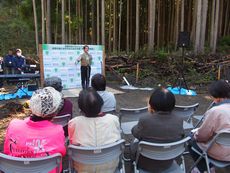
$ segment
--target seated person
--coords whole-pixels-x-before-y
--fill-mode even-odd
[[[149,115],[144,116],[140,118],[138,124],[132,128],[132,135],[140,141],[154,142],[157,143],[157,142],[162,143],[174,142],[182,139],[184,135],[183,126],[183,119],[171,113],[174,108],[175,104],[175,96],[168,90],[164,88],[157,88],[152,94],[149,100]],[[160,161],[156,160],[149,159],[141,155],[140,155],[138,163],[138,167],[143,170],[153,172],[160,172],[169,168],[173,164],[173,160]],[[131,150],[133,154],[136,152],[137,147],[137,143],[131,144]]]
[[[192,156],[194,160],[194,161],[198,159],[199,155],[191,149],[192,146],[193,147],[199,151],[201,152],[203,150],[207,148],[207,146],[208,142],[212,140],[216,133],[222,130],[229,129],[230,129],[230,84],[223,80],[219,80],[213,83],[212,83],[209,89],[209,92],[213,99],[214,103],[215,103],[213,107],[206,112],[204,116],[205,116],[203,123],[193,135],[194,139],[191,143],[190,147],[189,146],[189,151]],[[230,147],[227,148],[217,144],[213,144],[213,145],[208,151],[208,155],[213,158],[222,161],[230,161]],[[197,165],[198,170],[203,173],[207,170],[206,164],[204,159],[202,159]],[[214,171],[214,167],[210,170]]]
[[[47,87],[42,89],[35,91],[33,95],[30,100],[30,108],[32,113],[29,117],[24,120],[15,119],[11,121],[7,129],[5,137],[4,148],[4,152],[5,154],[17,157],[30,158],[45,157],[56,153],[60,153],[63,157],[66,153],[64,132],[63,132],[62,126],[54,124],[50,122],[54,116],[56,116],[63,104],[62,95],[52,87]],[[55,170],[50,172],[56,172]]]
[[[24,56],[23,57],[21,49],[17,49],[16,51],[15,62],[16,74],[20,74],[24,71],[22,71],[23,68],[26,64],[26,60]]]
[[[116,100],[114,94],[110,92],[106,91],[106,81],[105,77],[101,74],[97,73],[99,74],[95,74],[91,79],[91,84],[92,86],[98,93],[102,98],[104,102],[101,112],[110,112],[112,113],[116,111]]]
[[[70,143],[74,145],[87,146],[100,146],[113,143],[121,139],[120,132],[120,126],[119,121],[117,116],[110,114],[101,114],[101,108],[103,104],[103,100],[97,92],[90,88],[81,91],[79,95],[78,104],[80,110],[82,115],[74,118],[70,121],[68,126],[69,136]],[[75,170],[76,168],[79,173],[86,172],[105,173],[103,172],[110,173],[114,173],[119,161],[119,158],[115,160],[106,164],[101,165],[86,165],[79,163],[74,163]]]
[[[8,53],[4,58],[4,62],[3,60],[4,64],[4,73],[7,74],[15,74],[16,59],[14,55],[13,54],[13,49],[9,49],[8,52]]]
[[[58,77],[49,77],[44,80],[44,87],[48,87],[48,86],[52,87],[61,93],[62,91],[62,80]],[[64,98],[64,102],[63,106],[57,115],[58,116],[70,114],[71,115],[70,119],[72,119],[73,104],[72,103],[70,100]],[[66,127],[63,127],[64,133],[65,131],[65,136],[68,136],[68,126],[64,126]]]

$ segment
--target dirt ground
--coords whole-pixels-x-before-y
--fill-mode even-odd
[[[115,95],[117,102],[117,110],[118,112],[121,107],[130,108],[137,108],[146,106],[147,104],[148,99],[152,92],[153,91],[132,90],[121,90],[125,93],[121,94]],[[179,105],[190,105],[195,103],[199,103],[199,106],[197,111],[196,114],[203,114],[211,102],[210,98],[207,93],[206,87],[205,89],[196,92],[199,94],[196,96],[186,96],[176,95],[176,104]],[[5,116],[1,116],[7,113],[1,106],[5,105],[7,103],[13,101],[11,100],[9,101],[1,101],[0,103],[0,151],[2,151],[3,147],[3,143],[5,131],[6,128],[11,119],[16,117],[19,118],[23,118],[28,114],[28,110],[25,111],[25,113],[19,113],[16,111],[15,113],[11,113],[11,115],[4,118],[3,117]],[[73,104],[73,112],[74,116],[78,116],[78,113],[77,98],[69,98]],[[109,86],[116,89],[120,89],[119,84],[110,83]],[[188,163],[187,167],[192,164],[190,156],[186,156],[185,158]],[[18,100],[14,100],[14,102],[18,103],[23,103],[27,100],[25,99],[22,99]],[[127,172],[131,172],[129,167],[128,169],[127,167]],[[67,167],[67,163],[62,166]],[[223,171],[218,171],[218,173],[219,173]],[[130,165],[129,163],[125,166]]]

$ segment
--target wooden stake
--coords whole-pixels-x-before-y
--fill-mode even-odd
[[[136,83],[138,83],[139,79],[139,69],[140,71],[139,67],[139,63],[137,63],[136,74]]]

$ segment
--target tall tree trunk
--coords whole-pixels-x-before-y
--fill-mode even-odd
[[[219,17],[218,32],[218,37],[221,37],[222,33],[223,23],[223,12],[224,4],[224,0],[219,0],[220,6],[219,14],[220,12]]]
[[[118,46],[118,50],[120,53],[121,43],[121,26],[122,22],[121,24],[122,14],[122,7],[123,3],[122,0],[120,0],[119,9],[119,35]]]
[[[69,31],[68,32],[68,36],[69,44],[73,43],[72,42],[72,38],[71,27],[71,0],[68,0],[68,8],[69,16],[68,27]]]
[[[197,15],[196,30],[195,45],[195,52],[196,54],[200,52],[200,41],[201,25],[201,13],[202,3],[201,1],[203,0],[196,0],[198,1],[197,6]]]
[[[213,0],[212,3],[212,8],[211,13],[212,11],[211,18],[211,25],[210,40],[210,47],[213,51],[214,44],[213,46],[214,40],[214,33],[215,19],[215,12],[216,0]]]
[[[54,36],[54,40],[55,44],[57,44],[58,30],[59,26],[58,28],[59,20],[58,22],[59,10],[59,4],[58,6],[59,2],[57,0],[56,5],[56,14],[55,18],[56,16],[55,23],[55,27]]]
[[[135,41],[135,52],[139,50],[139,32],[140,34],[139,29],[139,21],[140,13],[139,15],[140,11],[140,0],[136,0],[136,26]]]
[[[36,53],[38,56],[38,46],[39,42],[38,38],[38,34],[37,19],[36,4],[35,0],[33,0],[33,5],[34,19],[35,34],[36,48]]]
[[[41,6],[42,20],[41,18],[42,24],[42,44],[46,43],[45,42],[45,21],[44,8],[44,0],[41,0]]]
[[[62,44],[65,44],[65,22],[64,18],[65,8],[65,0],[62,0]]]
[[[208,7],[208,0],[202,0],[202,17],[201,22],[202,20],[201,24],[201,28],[200,43],[200,52],[203,53],[204,51],[205,40],[206,32],[207,15]]]
[[[117,49],[117,4],[116,0],[113,0],[113,51],[116,51]]]
[[[229,14],[230,12],[229,8],[230,4],[229,0],[227,0],[227,5],[225,13],[225,22],[223,34],[225,37],[227,35],[228,25],[230,22],[229,20],[230,16]]]
[[[149,20],[148,25],[149,23],[148,30],[148,47],[149,51],[153,49],[154,47],[154,42],[155,26],[155,12],[156,14],[155,10],[156,0],[149,0],[148,3],[149,9],[148,14]]]
[[[158,11],[157,16],[158,14],[157,19],[157,24],[158,22],[157,27],[157,48],[161,47],[160,46],[160,30],[161,22],[160,18],[161,10],[161,2],[162,1],[158,0],[158,5],[157,3],[158,9],[157,7]]]
[[[179,0],[176,0],[176,17],[175,32],[174,42],[175,44],[175,51],[177,47],[178,36],[179,28],[179,9],[180,5]]]
[[[95,7],[96,3],[95,2],[97,1],[93,0],[91,5],[92,15],[92,27],[91,34],[92,44],[96,44],[96,25],[95,22],[96,24],[95,19],[96,14],[95,11]]]
[[[127,9],[126,7],[127,12],[126,17],[127,17],[126,28],[126,52],[129,52],[129,36],[130,32],[129,34],[130,28],[129,22],[130,18],[130,9],[129,11],[130,7],[130,0],[127,0]]]
[[[100,2],[101,1],[97,0],[97,43],[99,46],[100,42],[100,12],[99,14],[100,10],[99,7],[100,9]]]
[[[46,33],[47,37],[47,43],[50,44],[51,42],[51,13],[50,8],[51,10],[51,6],[50,2],[51,4],[50,0],[47,0],[47,5],[46,20],[46,31],[47,35]]]
[[[181,18],[180,31],[184,31],[184,0],[181,0]]]
[[[192,27],[191,36],[191,40],[194,44],[195,40],[196,29],[196,25],[197,13],[198,0],[194,0],[193,7],[194,7],[193,10],[192,18],[193,16],[192,23]]]
[[[111,45],[112,41],[111,43],[112,37],[112,29],[111,31],[112,27],[112,16],[110,15],[109,18],[109,29],[108,27],[109,33],[109,37],[108,41],[109,39],[108,46],[108,51],[110,54],[112,49]],[[109,1],[109,14],[111,14],[112,14],[112,3],[113,2]]]
[[[84,15],[82,16],[86,17],[84,19],[84,42],[87,43],[88,43],[88,1],[86,0],[84,0],[84,5],[85,9],[84,7],[85,11],[84,9]]]
[[[105,0],[101,0],[101,29],[102,35],[101,33],[102,37],[101,36],[102,39],[102,45],[106,46],[105,45]]]
[[[216,5],[215,14],[216,12],[215,17],[214,32],[213,47],[212,52],[215,53],[216,51],[217,38],[218,30],[218,26],[219,12],[219,0],[216,1]]]

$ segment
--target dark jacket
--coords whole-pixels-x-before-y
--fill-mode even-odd
[[[23,56],[17,56],[15,57],[16,61],[15,60],[16,64],[15,67],[17,68],[21,68],[26,64],[25,57]]]
[[[14,55],[6,55],[4,58],[3,63],[4,61],[4,66],[7,67],[15,67],[16,63],[16,60]]]
[[[169,112],[155,112],[155,113],[147,115],[143,117],[141,117],[137,125],[133,127],[132,132],[133,136],[140,140],[144,141],[153,142],[165,143],[170,142],[174,142],[179,140],[183,138],[184,136],[183,123],[183,119]],[[138,164],[139,167],[147,171],[154,172],[156,173],[166,169],[170,167],[173,161],[174,160],[162,161],[158,161],[149,159],[143,156],[140,156]]]

